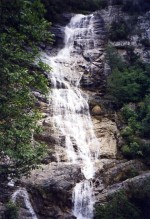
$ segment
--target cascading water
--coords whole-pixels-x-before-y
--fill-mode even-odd
[[[82,182],[76,184],[72,195],[74,207],[73,208],[73,214],[79,219],[93,219],[93,209],[94,201],[92,179],[94,176],[95,171],[94,164],[98,156],[99,143],[94,133],[91,118],[89,113],[88,96],[79,89],[79,84],[83,73],[79,67],[83,64],[87,64],[82,55],[83,51],[92,49],[94,48],[93,33],[93,28],[92,24],[93,20],[93,15],[83,16],[85,15],[75,15],[70,22],[65,28],[65,46],[57,55],[53,57],[43,54],[43,61],[52,67],[52,71],[50,75],[52,86],[50,105],[52,109],[52,115],[53,124],[58,131],[60,136],[63,136],[68,162],[80,164],[82,172],[85,178]]]
[[[29,196],[28,193],[25,188],[20,188],[14,192],[11,199],[13,203],[14,202],[15,204],[17,197],[22,197],[24,200],[25,205],[30,214],[32,219],[38,219],[30,202]]]

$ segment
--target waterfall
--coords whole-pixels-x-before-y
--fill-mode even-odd
[[[31,215],[31,218],[34,219],[38,219],[30,202],[29,196],[28,193],[25,188],[20,188],[14,192],[11,198],[12,202],[14,202],[15,204],[17,197],[22,197],[24,201],[26,207]]]
[[[83,57],[82,53],[85,51],[89,51],[94,48],[93,27],[93,15],[83,16],[85,15],[75,15],[70,22],[65,28],[65,44],[64,48],[60,50],[56,56],[51,57],[45,54],[42,55],[43,61],[53,68],[51,73],[50,73],[52,88],[50,96],[50,105],[52,113],[52,117],[53,125],[58,132],[58,137],[64,139],[63,144],[65,148],[67,156],[69,162],[78,164],[81,166],[81,170],[85,178],[82,182],[77,183],[72,194],[73,208],[73,213],[77,219],[93,219],[93,214],[94,198],[92,180],[95,173],[95,169],[94,165],[99,153],[99,143],[94,133],[91,119],[89,111],[88,99],[88,95],[81,91],[79,87],[80,82],[83,72],[82,65],[88,65],[88,62]]]

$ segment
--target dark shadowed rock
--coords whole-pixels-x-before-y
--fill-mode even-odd
[[[76,165],[73,165],[65,163],[61,163],[59,164],[55,163],[51,163],[51,164],[43,166],[41,170],[33,170],[29,179],[23,179],[22,182],[27,188],[32,198],[33,205],[35,210],[39,216],[40,219],[51,218],[55,219],[56,218],[62,218],[66,219],[68,218],[73,219],[75,218],[71,215],[72,203],[72,190],[76,183],[83,179],[83,175],[82,175],[80,167]]]

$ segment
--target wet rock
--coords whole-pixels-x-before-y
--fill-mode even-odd
[[[119,164],[115,165],[115,166],[110,168],[105,172],[104,172],[103,176],[103,180],[105,184],[105,185],[109,185],[123,181],[124,181],[129,178],[132,178],[138,175],[142,172],[146,170],[147,169],[145,165],[141,162],[137,160],[130,160],[132,161],[123,162],[123,161]]]
[[[142,189],[147,182],[149,179],[150,181],[150,172],[145,172],[137,176],[130,179],[128,179],[120,183],[115,184],[108,187],[101,192],[103,193],[99,193],[96,198],[97,199],[97,203],[101,204],[109,200],[110,197],[116,193],[122,190],[123,190],[129,194],[131,195],[133,192],[138,190]]]
[[[58,24],[55,25],[51,27],[51,31],[54,35],[54,39],[55,39],[53,47],[62,48],[64,45],[64,27]]]
[[[87,62],[87,67],[85,70],[80,82],[82,88],[92,91],[98,89],[99,89],[99,92],[103,92],[104,89],[106,85],[106,78],[104,72],[104,65],[105,61],[104,56],[104,49],[106,41],[106,33],[104,25],[104,22],[100,14],[101,13],[96,12],[94,13],[93,24],[93,30],[92,39],[94,39],[94,47],[91,46],[91,48],[87,50],[84,50],[82,54],[84,58],[88,63]],[[88,71],[88,75],[87,73]]]
[[[41,170],[33,170],[29,179],[23,179],[22,182],[27,188],[29,192],[31,195],[34,208],[38,214],[40,219],[43,219],[47,217],[58,218],[65,218],[63,219],[71,218],[75,218],[71,216],[72,202],[72,190],[76,183],[82,180],[83,178],[80,167],[77,165],[73,165],[66,163],[61,163],[59,164],[55,163],[51,163],[51,164],[43,166]]]

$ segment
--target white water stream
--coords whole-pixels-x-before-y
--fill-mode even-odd
[[[93,219],[93,214],[94,198],[93,191],[92,178],[94,177],[95,171],[94,164],[98,156],[99,150],[99,143],[94,133],[88,105],[88,96],[86,95],[80,90],[79,85],[83,73],[80,69],[78,65],[87,64],[81,53],[86,50],[91,49],[91,45],[94,49],[93,28],[93,15],[86,16],[82,15],[75,15],[70,22],[65,28],[65,46],[56,56],[52,57],[43,54],[43,61],[52,67],[51,77],[52,89],[50,103],[53,113],[53,123],[56,129],[64,136],[66,153],[70,163],[76,163],[80,165],[85,178],[82,182],[76,184],[72,197],[74,206],[73,209],[73,214],[79,219]]]
[[[25,188],[20,188],[14,192],[11,199],[13,203],[14,202],[15,203],[18,196],[23,198],[24,200],[25,205],[29,212],[30,212],[31,216],[32,219],[38,219],[30,202],[29,196],[28,193]]]
[[[65,147],[66,152],[69,163],[74,163],[81,166],[81,170],[85,178],[85,179],[75,185],[72,196],[73,206],[73,214],[78,219],[93,219],[94,198],[92,180],[95,173],[95,161],[97,160],[99,152],[99,143],[94,133],[91,119],[89,111],[88,99],[88,95],[81,91],[79,87],[80,82],[83,72],[79,66],[87,64],[82,55],[83,51],[90,51],[90,49],[94,49],[93,26],[93,15],[83,16],[85,15],[75,15],[70,22],[65,28],[65,43],[64,48],[60,50],[56,56],[51,57],[45,54],[42,55],[43,61],[53,68],[50,74],[52,86],[49,103],[52,110],[52,121],[56,131],[57,129],[59,134],[64,140],[63,147]],[[23,196],[25,204],[32,216],[32,219],[38,219],[30,203],[27,191],[24,189],[19,189],[13,194],[12,199],[15,203],[17,196]],[[58,161],[60,160],[58,154]]]

